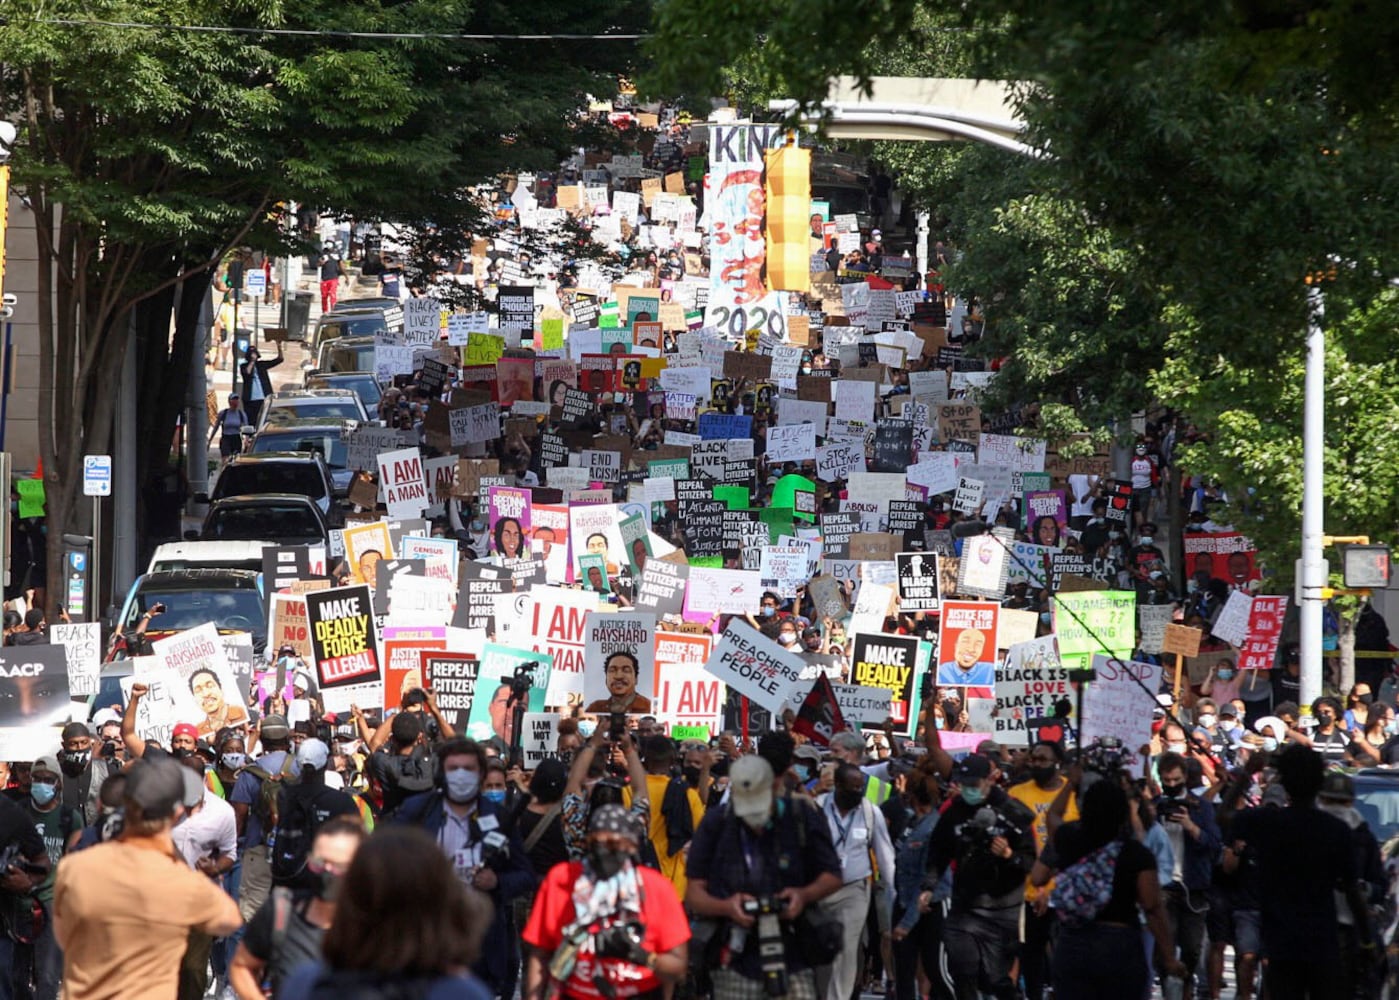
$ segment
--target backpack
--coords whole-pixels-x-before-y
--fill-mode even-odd
[[[310,850],[317,827],[315,805],[322,793],[331,789],[319,788],[314,790],[293,786],[285,786],[279,801],[279,813],[269,845],[270,865],[273,884],[281,886],[298,884],[306,868]]]
[[[299,775],[295,768],[295,759],[291,753],[287,752],[282,765],[274,775],[259,764],[252,764],[245,767],[241,773],[249,773],[259,781],[259,792],[249,810],[260,820],[264,837],[272,833],[278,824],[279,802],[279,793],[283,787],[293,785],[297,782]]]
[[[1092,923],[1111,898],[1117,861],[1124,843],[1120,840],[1113,840],[1066,868],[1056,876],[1055,886],[1050,895],[1050,903],[1062,924],[1078,929]]]

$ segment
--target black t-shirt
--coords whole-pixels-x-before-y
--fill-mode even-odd
[[[1097,915],[1096,921],[1137,926],[1137,882],[1139,874],[1144,871],[1155,871],[1157,867],[1154,855],[1145,845],[1131,838],[1123,842],[1114,870],[1112,892],[1108,902]],[[1052,849],[1045,851],[1044,861],[1061,871],[1088,854],[1080,823],[1072,822],[1060,827],[1053,838]]]
[[[1230,835],[1256,852],[1259,868],[1258,888],[1263,943],[1268,954],[1296,960],[1335,961],[1339,956],[1335,891],[1357,880],[1349,828],[1340,820],[1316,808],[1291,806],[1284,808],[1265,807],[1250,809],[1235,815]]]
[[[556,864],[568,860],[568,851],[564,838],[560,814],[555,814],[546,830],[539,837],[527,853],[534,871],[542,877]],[[516,818],[516,827],[522,841],[527,841],[540,821],[544,819],[544,815],[527,809],[521,809]]]
[[[46,854],[45,843],[25,808],[6,797],[0,796],[0,849],[7,849],[12,846],[17,846],[20,857],[27,859],[38,859]],[[29,910],[28,897],[0,890],[0,913],[5,920],[14,921]]]
[[[279,949],[274,949],[274,939],[276,900],[275,895],[270,895],[249,921],[242,941],[252,956],[268,965],[267,974],[275,990],[297,967],[306,962],[315,962],[321,960],[321,943],[326,931],[310,923],[304,914],[312,899],[311,893],[297,892],[292,897],[287,919],[284,939]]]
[[[1339,723],[1330,734],[1324,735],[1314,731],[1312,735],[1313,749],[1320,753],[1328,765],[1342,764],[1345,759],[1345,752],[1352,742],[1350,737],[1340,729]]]
[[[321,280],[337,280],[340,276],[340,257],[333,255],[326,255],[321,258],[320,267],[320,276]]]

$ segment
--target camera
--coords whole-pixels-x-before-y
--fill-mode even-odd
[[[998,837],[1011,841],[1018,839],[1024,832],[1023,828],[1017,825],[1010,819],[989,806],[981,806],[973,816],[958,827],[957,834],[963,843],[973,849],[989,851],[992,841]]]
[[[1086,771],[1090,771],[1100,776],[1114,775],[1126,765],[1126,755],[1121,739],[1114,737],[1099,737],[1083,748],[1080,757],[1081,767]]]
[[[787,963],[781,929],[780,917],[783,907],[782,901],[771,895],[763,895],[744,901],[743,911],[756,919],[755,928],[758,938],[760,967],[763,975],[764,990],[768,996],[776,997],[786,995],[788,991]]]
[[[608,739],[613,742],[619,742],[626,734],[627,729],[626,724],[626,715],[622,712],[611,712],[609,718],[609,722]]]
[[[488,833],[482,838],[481,857],[483,866],[495,870],[499,870],[505,866],[509,859],[509,838],[497,829]]]

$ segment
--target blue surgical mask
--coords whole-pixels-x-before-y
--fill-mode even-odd
[[[811,780],[811,769],[809,765],[803,764],[795,764],[794,769],[800,780],[804,783]]]
[[[461,768],[457,768],[445,773],[446,795],[449,800],[459,804],[468,802],[476,797],[479,789],[480,776],[478,772]]]
[[[46,806],[53,801],[57,793],[57,786],[50,784],[44,784],[36,782],[31,785],[30,794],[35,804],[39,806]]]
[[[497,804],[504,804],[507,793],[505,789],[490,789],[481,791],[481,797],[483,800]]]
[[[221,755],[221,761],[224,767],[230,771],[238,771],[246,764],[246,755],[243,753],[225,753]]]
[[[1399,734],[1399,720],[1391,720],[1384,725],[1384,730],[1387,735],[1394,735]]]
[[[1040,612],[1039,618],[1041,623],[1047,626],[1052,624],[1052,612]]]
[[[966,804],[973,806],[981,805],[985,801],[986,793],[983,788],[963,787],[960,793],[963,800]]]
[[[1226,681],[1231,680],[1234,675],[1235,671],[1231,669],[1221,669],[1217,671],[1216,676],[1219,680]]]
[[[761,613],[762,617],[772,617],[775,613],[775,608],[768,606],[761,607]]]

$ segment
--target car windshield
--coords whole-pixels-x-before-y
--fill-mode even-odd
[[[288,431],[272,433],[263,432],[254,439],[252,450],[254,454],[270,452],[304,452],[320,454],[330,468],[345,468],[347,460],[347,447],[337,432],[303,432]],[[277,489],[264,492],[301,492],[298,490],[285,490]],[[231,491],[228,495],[238,492],[252,492],[248,491]]]
[[[202,536],[209,540],[299,540],[304,541],[321,539],[322,529],[311,508],[300,505],[259,504],[255,506],[227,506],[211,510]]]
[[[229,465],[219,474],[214,499],[237,495],[265,493],[286,493],[304,495],[313,499],[320,499],[326,495],[326,485],[317,467],[309,462],[280,461],[274,462]]]
[[[325,353],[325,362],[322,367],[329,372],[342,372],[363,371],[374,366],[374,346],[370,345],[348,347],[332,346]]]
[[[363,335],[371,336],[378,332],[388,331],[387,324],[381,314],[355,317],[339,318],[323,321],[318,329],[318,337],[322,340],[336,339],[347,336]]]
[[[1392,778],[1375,778],[1357,777],[1355,781],[1356,800],[1354,804],[1381,845],[1399,832],[1399,774]]]
[[[257,629],[263,618],[262,600],[256,587],[211,589],[207,584],[196,589],[158,589],[138,591],[129,610],[126,627],[135,627],[144,612],[156,603],[163,603],[167,610],[153,618],[149,627],[154,631],[185,630],[210,622],[221,628],[250,631]]]
[[[349,378],[312,378],[308,384],[307,388],[333,388],[350,389],[358,395],[368,411],[372,412],[377,408],[382,397],[381,391],[373,376],[366,374]]]
[[[364,416],[355,400],[343,399],[311,399],[281,402],[272,405],[266,412],[266,422],[274,424],[290,420],[307,418],[320,419],[342,419],[363,420]]]

